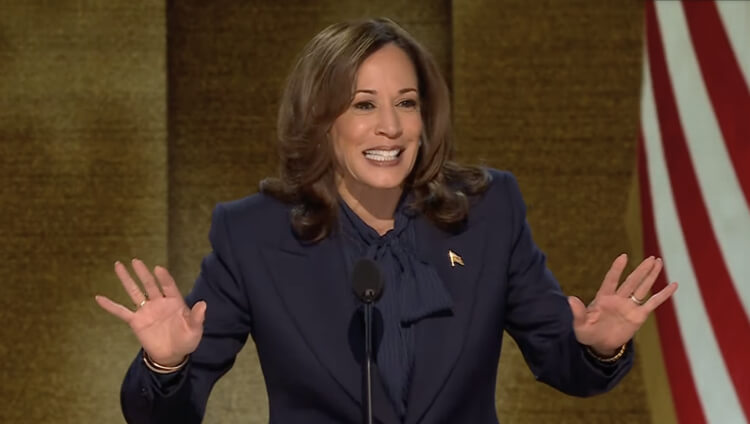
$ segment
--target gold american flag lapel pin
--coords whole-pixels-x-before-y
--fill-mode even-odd
[[[448,254],[450,260],[451,266],[451,267],[455,267],[456,265],[457,264],[463,266],[464,266],[464,262],[461,256],[449,249]]]

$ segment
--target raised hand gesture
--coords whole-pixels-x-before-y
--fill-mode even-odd
[[[627,263],[627,256],[623,254],[615,259],[596,295],[595,299],[587,306],[577,297],[572,296],[568,298],[574,317],[574,331],[579,342],[592,348],[597,354],[608,357],[613,355],[621,346],[631,339],[647,318],[649,314],[670,297],[677,289],[677,283],[671,283],[647,299],[648,294],[663,266],[662,260],[651,257],[646,259],[618,286],[621,275]]]
[[[133,259],[132,266],[143,287],[143,292],[133,279],[125,266],[119,261],[115,263],[115,272],[136,308],[134,311],[103,296],[96,296],[97,303],[106,311],[128,323],[151,360],[163,366],[173,366],[180,363],[197,348],[202,336],[206,307],[206,302],[197,302],[191,310],[184,301],[174,280],[165,268],[157,266],[152,274],[141,260]]]

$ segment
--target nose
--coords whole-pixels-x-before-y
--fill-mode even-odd
[[[402,133],[402,127],[400,118],[395,107],[391,106],[392,107],[381,107],[378,112],[378,121],[376,129],[376,133],[392,139],[398,138]]]

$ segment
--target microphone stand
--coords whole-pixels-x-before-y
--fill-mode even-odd
[[[373,348],[373,304],[382,294],[384,288],[382,275],[377,265],[374,261],[364,258],[357,261],[352,272],[353,288],[357,297],[364,305],[365,347],[365,357],[362,363],[363,368],[362,409],[362,422],[366,424],[373,424],[372,388]]]
[[[365,291],[364,314],[365,338],[365,351],[364,372],[365,376],[364,380],[365,386],[364,394],[365,398],[363,402],[365,406],[364,411],[363,423],[368,424],[373,424],[372,391],[372,308],[373,299],[375,296],[375,290],[369,289]]]

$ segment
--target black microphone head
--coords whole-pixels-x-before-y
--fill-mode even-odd
[[[374,261],[367,259],[359,259],[354,266],[352,274],[353,288],[355,293],[360,300],[366,303],[370,303],[379,299],[382,294],[384,286],[382,275],[377,265]]]

